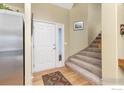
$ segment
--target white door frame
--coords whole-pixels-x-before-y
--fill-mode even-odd
[[[65,65],[64,63],[65,61],[65,55],[64,50],[65,52],[64,45],[64,24],[59,23],[55,22],[48,21],[44,20],[41,20],[33,19],[33,21],[39,22],[52,24],[56,25],[56,34],[55,32],[56,36],[55,38],[56,38],[56,49],[59,47],[57,45],[58,45],[57,42],[58,42],[57,39],[58,41],[57,37],[58,33],[57,35],[58,30],[57,27],[60,26],[62,27],[62,61],[60,65],[58,65],[56,64],[56,67],[61,67]],[[32,66],[32,72],[34,72],[34,65],[35,67],[34,60],[34,52],[33,54],[34,48],[34,38],[33,40],[34,36],[33,31],[32,32],[32,61],[33,59]],[[58,61],[59,63],[57,56],[59,55],[57,51],[57,49],[56,51],[56,59],[55,59],[57,64]]]

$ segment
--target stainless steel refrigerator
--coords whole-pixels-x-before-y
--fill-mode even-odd
[[[24,83],[24,66],[23,53],[24,55],[23,48],[23,28],[24,30],[23,23],[23,14],[11,11],[5,10],[0,10],[0,85],[23,85]]]

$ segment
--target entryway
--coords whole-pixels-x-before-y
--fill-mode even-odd
[[[53,69],[42,71],[37,73],[33,73],[33,77],[32,82],[33,85],[40,85],[44,86],[44,82],[42,77],[47,74],[54,73],[55,72],[59,72],[57,71],[61,72],[64,77],[73,85],[92,85],[87,81],[89,80],[87,80],[78,74],[74,72],[70,69],[66,67],[61,67]],[[54,80],[56,77],[53,79]],[[60,77],[59,79],[61,79]]]
[[[52,22],[41,21],[33,20],[33,39],[32,37],[33,41],[33,58],[32,56],[33,60],[33,72],[37,72],[53,68],[58,67],[64,66],[64,25],[62,24],[60,24]]]

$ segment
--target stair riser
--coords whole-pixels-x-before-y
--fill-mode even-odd
[[[101,43],[101,40],[99,39],[97,39],[92,42],[94,43]]]
[[[97,45],[90,45],[91,48],[99,48],[99,46]]]
[[[97,36],[99,37],[96,37],[96,39],[101,39],[101,36]]]
[[[94,52],[101,53],[101,49],[97,48],[96,49],[92,48],[88,48],[90,49],[85,49],[85,51]]]
[[[85,56],[93,57],[94,58],[101,59],[101,55],[96,54],[86,53],[80,52],[82,53],[78,53]]]
[[[71,60],[71,62],[87,70],[92,73],[93,73],[98,76],[101,77],[101,73],[100,69],[92,65],[88,64],[84,62],[76,61],[78,62]]]
[[[100,60],[91,58],[92,59],[83,57],[77,56],[74,57],[82,61],[85,61],[94,65],[97,65],[101,67],[101,61]]]
[[[84,69],[77,66],[72,63],[73,64],[67,63],[66,62],[66,66],[73,70],[75,72],[79,74],[85,78],[92,84],[98,84],[98,86],[101,82],[100,78],[99,77]]]

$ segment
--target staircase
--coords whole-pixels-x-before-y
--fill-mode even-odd
[[[101,74],[102,76],[101,70],[101,66],[102,68],[101,63],[101,34],[99,34],[96,38],[88,47],[73,55],[68,58],[68,59],[65,63],[65,65],[71,69],[75,72],[86,78],[91,84],[101,84]]]

